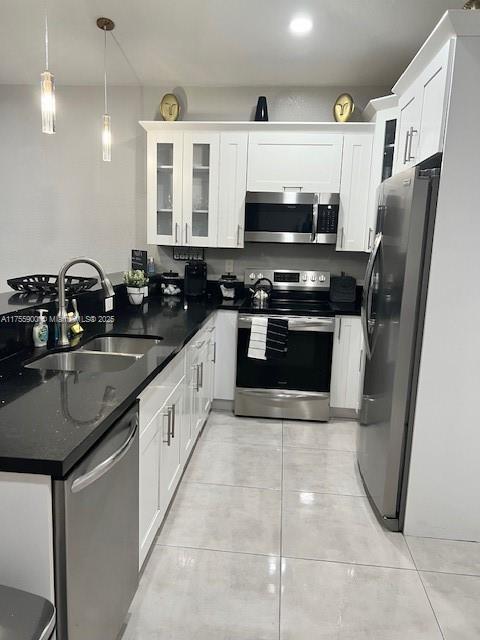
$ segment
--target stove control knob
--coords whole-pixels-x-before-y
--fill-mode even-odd
[[[319,281],[323,283],[324,281],[325,283],[326,279],[325,274],[324,276],[323,274],[319,276]]]
[[[316,277],[315,275],[311,275],[311,278],[310,278],[312,282],[315,282],[316,281]]]
[[[258,279],[262,279],[264,277],[262,273],[259,273],[258,275]]]
[[[306,274],[305,272],[302,276],[302,280],[303,282],[307,282],[308,278],[307,272]]]
[[[249,276],[250,280],[252,280],[252,281],[256,279],[256,274],[252,272]]]

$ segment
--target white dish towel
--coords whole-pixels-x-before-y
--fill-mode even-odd
[[[266,345],[267,335],[268,319],[265,317],[254,317],[252,321],[248,352],[248,358],[266,360]]]

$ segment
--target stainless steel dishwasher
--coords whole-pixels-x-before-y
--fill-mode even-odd
[[[139,458],[138,407],[135,403],[63,481],[54,481],[55,586],[57,613],[57,640],[115,640],[119,634],[138,584],[138,462]]]

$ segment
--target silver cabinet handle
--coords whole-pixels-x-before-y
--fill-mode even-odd
[[[340,341],[342,325],[342,317],[339,317],[339,321],[338,338],[339,343]]]
[[[406,134],[405,145],[404,149],[404,153],[403,164],[406,164],[408,161],[407,155],[408,153],[409,145],[410,131],[407,131]]]
[[[185,223],[185,244],[189,243],[188,242],[188,223]]]
[[[363,353],[363,347],[360,352],[359,368],[359,372],[360,372],[362,367]]]
[[[174,241],[176,245],[178,242],[178,223],[175,223],[175,236]]]
[[[283,191],[291,190],[292,191],[301,191],[303,190],[303,186],[283,186]]]
[[[171,431],[170,427],[171,419],[171,413],[169,408],[166,413],[162,414],[162,428],[164,423],[164,419],[166,416],[168,420],[167,427],[167,438],[166,440],[162,438],[163,442],[169,446],[171,445]]]
[[[341,229],[341,233],[340,248],[343,248],[344,242],[344,228],[342,225]]]
[[[241,227],[239,223],[237,226],[237,246],[240,245],[240,233]]]
[[[204,365],[203,360],[200,364],[200,388],[204,389],[203,388],[204,376]]]
[[[196,367],[196,391],[199,392],[200,388],[200,365],[197,364]]]
[[[216,363],[216,342],[213,342],[213,358],[212,362],[215,363]]]
[[[72,493],[77,493],[90,485],[107,473],[110,469],[126,455],[132,443],[138,428],[138,419],[135,419],[131,429],[126,439],[119,449],[99,464],[93,469],[75,480],[72,484],[71,489]]]
[[[175,432],[176,412],[176,405],[174,404],[170,407],[171,417],[171,437],[175,439]]]
[[[415,157],[412,153],[412,148],[413,136],[417,134],[418,134],[418,130],[412,127],[410,127],[410,139],[408,151],[408,161],[415,159]]]
[[[369,228],[368,238],[368,242],[367,246],[368,250],[370,250],[372,246],[372,239],[374,232],[373,228]]]

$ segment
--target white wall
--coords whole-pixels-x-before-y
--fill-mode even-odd
[[[333,121],[333,104],[339,94],[347,91],[353,95],[356,107],[352,120],[361,120],[361,112],[371,98],[390,94],[390,89],[380,86],[362,87],[253,87],[144,87],[145,100],[144,115],[145,119],[158,119],[158,108],[163,94],[173,91],[179,99],[182,107],[181,119],[192,120],[210,120],[239,121],[252,120],[258,97],[264,94],[267,98],[270,121]]]
[[[479,299],[480,265],[478,244],[480,236],[480,217],[478,213],[480,198],[480,182],[478,178],[478,104],[480,100],[480,84],[471,81],[480,75],[480,37],[457,38],[451,100],[449,109],[432,256],[414,428],[406,510],[405,532],[412,535],[442,538],[480,541],[480,431],[479,420],[480,360]]]
[[[57,133],[51,137],[40,132],[39,87],[0,85],[0,291],[8,290],[6,278],[34,273],[56,273],[65,260],[80,255],[87,255],[98,259],[109,272],[127,268],[130,249],[137,245],[136,220],[144,217],[145,204],[144,149],[143,132],[136,122],[142,117],[142,90],[135,87],[110,89],[110,109],[112,117],[113,142],[112,163],[104,163],[101,158],[100,136],[103,107],[103,91],[101,87],[57,87]],[[76,268],[74,273],[88,273],[88,269]]]

